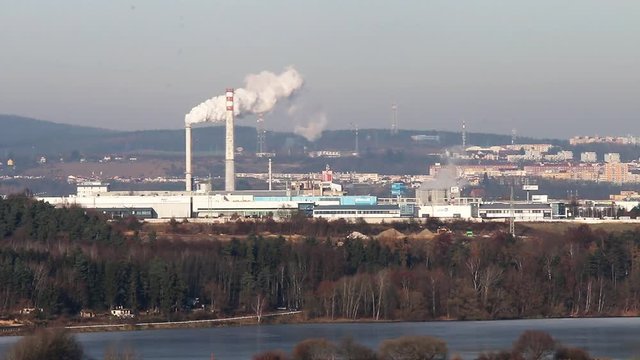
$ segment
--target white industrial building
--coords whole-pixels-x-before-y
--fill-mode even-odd
[[[209,191],[207,187],[201,187],[200,191],[189,192],[185,191],[110,191],[108,184],[93,182],[78,185],[76,195],[60,197],[44,197],[38,198],[55,206],[79,206],[85,208],[97,210],[114,217],[124,217],[132,215],[142,218],[195,218],[218,217],[235,215],[249,217],[254,217],[270,215],[276,217],[283,216],[299,210],[307,211],[310,216],[314,206],[377,206],[377,197],[373,196],[301,195],[293,194],[289,191],[251,191],[219,192]]]
[[[564,203],[487,203],[479,205],[478,214],[479,218],[486,220],[503,220],[512,218],[516,221],[540,221],[566,218],[566,211]]]
[[[456,219],[469,220],[478,216],[478,208],[477,204],[469,204],[465,205],[421,205],[418,211],[418,216],[422,218],[433,217],[443,219]]]

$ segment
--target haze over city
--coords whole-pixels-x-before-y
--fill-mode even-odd
[[[471,132],[509,133],[515,127],[519,134],[540,137],[565,137],[582,134],[640,134],[638,95],[640,91],[640,48],[638,44],[640,5],[637,1],[538,1],[525,3],[508,1],[378,1],[358,2],[331,1],[311,2],[279,1],[208,1],[172,2],[138,1],[87,2],[83,1],[45,2],[30,0],[4,3],[0,15],[0,41],[3,50],[0,59],[0,113],[21,115],[59,122],[125,130],[182,127],[185,114],[200,102],[223,93],[226,87],[242,87],[246,75],[266,70],[278,73],[292,65],[306,80],[298,99],[309,109],[300,121],[314,121],[322,113],[328,129],[347,128],[350,122],[364,127],[389,128],[391,120],[391,104],[397,102],[400,128],[458,130],[463,120]],[[294,131],[285,105],[265,117],[266,128]],[[249,117],[238,124],[254,125],[256,118]]]

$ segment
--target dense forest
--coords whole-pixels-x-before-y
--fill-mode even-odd
[[[59,209],[23,196],[13,196],[0,201],[0,314],[15,313],[25,307],[42,308],[42,318],[75,317],[82,309],[103,312],[117,306],[129,308],[139,314],[149,313],[171,319],[187,316],[192,308],[203,306],[215,316],[272,311],[280,308],[301,309],[308,318],[349,319],[494,319],[560,316],[587,316],[637,314],[640,304],[640,229],[617,232],[596,231],[583,224],[563,232],[529,232],[514,238],[496,224],[452,224],[452,229],[471,227],[481,236],[469,237],[455,231],[425,238],[417,236],[372,239],[365,236],[393,226],[407,235],[439,224],[412,222],[382,225],[314,220],[296,216],[284,222],[269,220],[220,224],[196,224],[173,221],[160,227],[140,223],[133,218],[109,223],[98,214],[79,208]],[[363,234],[349,237],[356,230]]]

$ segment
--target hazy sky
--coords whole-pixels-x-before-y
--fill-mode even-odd
[[[60,122],[118,129],[181,128],[185,113],[203,100],[223,93],[224,87],[240,87],[245,74],[264,70],[279,71],[291,64],[305,76],[304,101],[326,112],[329,128],[345,128],[352,122],[364,127],[390,128],[391,102],[398,101],[400,128],[457,130],[464,119],[470,131],[509,133],[515,127],[520,135],[566,137],[572,134],[640,134],[640,0],[530,0],[352,1],[346,0],[290,1],[268,0],[241,1],[81,0],[0,0],[0,113],[16,114]],[[290,123],[281,112],[266,117],[267,127],[292,130]],[[252,117],[244,120],[244,124],[254,124]]]

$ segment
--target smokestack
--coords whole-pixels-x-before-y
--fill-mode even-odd
[[[185,143],[186,147],[185,152],[186,156],[185,175],[185,181],[186,191],[192,191],[192,137],[191,139],[192,132],[192,128],[191,124],[185,124]]]
[[[273,159],[269,158],[268,163],[268,188],[270,192],[272,189],[272,160]]]
[[[234,89],[231,88],[226,90],[226,135],[225,172],[225,191],[235,191],[235,179],[234,156]]]

